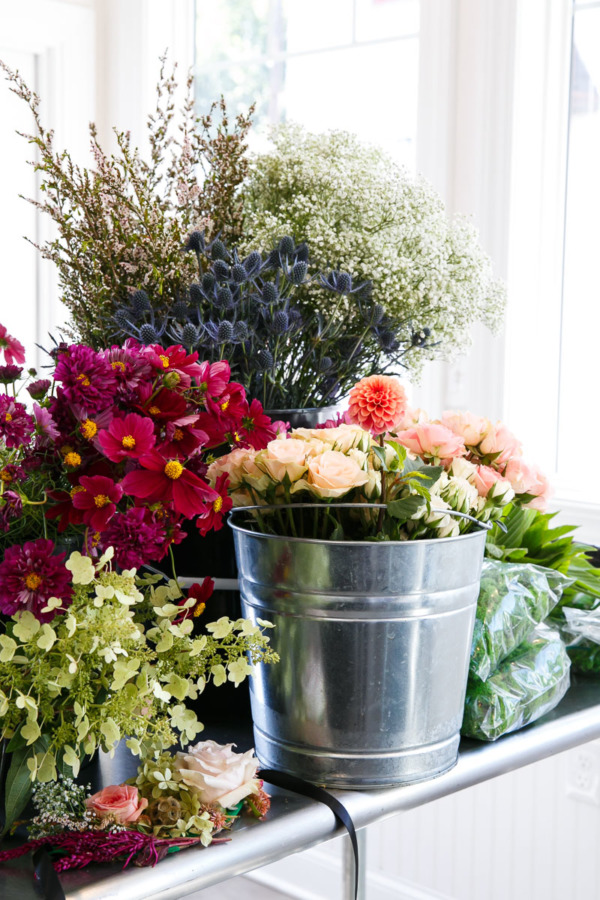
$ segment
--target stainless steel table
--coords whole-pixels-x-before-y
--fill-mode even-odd
[[[245,819],[235,824],[231,842],[202,849],[193,848],[166,858],[156,868],[120,870],[118,866],[102,867],[64,874],[61,878],[68,900],[176,900],[198,890],[265,865],[328,840],[343,833],[329,809],[321,804],[273,787],[271,810],[263,823]],[[416,785],[366,792],[334,791],[335,795],[345,804],[358,828],[429,802],[600,737],[600,682],[580,681],[575,683],[557,708],[535,724],[491,744],[463,740],[457,766],[445,775]],[[21,860],[0,866],[0,899],[5,900],[40,900],[32,882],[30,860]],[[105,758],[101,763],[103,783],[113,783],[131,775],[135,765],[132,760]],[[235,740],[236,733],[222,729],[207,731],[207,736],[220,740]],[[247,729],[237,734],[239,747],[243,750],[251,740]]]

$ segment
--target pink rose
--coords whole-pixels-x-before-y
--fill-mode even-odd
[[[505,478],[509,481],[516,494],[530,493],[534,493],[534,489],[538,482],[538,474],[535,467],[527,463],[521,457],[516,457],[508,460],[504,473]]]
[[[477,466],[473,476],[473,481],[480,496],[487,497],[492,490],[492,496],[496,499],[502,497],[505,503],[509,503],[514,494],[512,486],[508,479],[504,477],[492,467],[486,466]]]
[[[188,747],[187,752],[177,752],[174,759],[174,766],[191,792],[197,795],[202,804],[218,804],[226,809],[235,806],[248,795],[257,791],[256,773],[258,764],[252,749],[243,754],[233,752],[234,744],[220,745],[214,741],[208,740]]]
[[[445,411],[442,416],[442,423],[448,428],[463,439],[464,443],[468,446],[476,446],[482,441],[485,436],[493,427],[488,419],[477,416],[467,411]]]
[[[463,440],[444,425],[436,423],[423,423],[403,431],[398,432],[397,437],[398,441],[408,449],[424,459],[444,460],[464,456],[466,451]]]
[[[143,811],[148,805],[148,799],[139,796],[138,789],[133,786],[124,784],[108,786],[86,799],[86,806],[95,813],[98,818],[112,817],[118,824],[126,824],[136,822]]]
[[[526,506],[542,512],[546,510],[548,500],[552,497],[553,489],[548,479],[535,465],[532,468],[536,478],[535,484],[530,487],[528,493],[535,495],[535,499],[531,500]]]
[[[395,432],[408,429],[415,425],[424,423],[429,421],[429,418],[426,412],[420,408],[415,408],[408,406],[405,410],[403,415],[397,424],[394,430]]]
[[[497,422],[484,437],[479,446],[479,451],[482,456],[494,456],[493,463],[494,467],[501,467],[507,463],[514,457],[520,457],[522,454],[522,444],[508,428],[501,422]]]
[[[298,482],[294,487],[301,485],[308,488],[319,497],[326,498],[339,498],[354,488],[365,485],[369,479],[368,473],[352,458],[339,451],[328,450],[310,459],[308,465],[308,482]]]

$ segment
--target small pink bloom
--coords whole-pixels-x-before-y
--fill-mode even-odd
[[[376,435],[395,429],[403,416],[407,405],[405,390],[396,377],[380,375],[375,375],[362,379],[352,389],[349,396],[349,416],[350,422],[358,425]]]
[[[494,469],[488,466],[478,466],[473,474],[473,481],[480,496],[487,497],[492,487],[500,481],[510,487],[510,482]]]
[[[397,439],[404,446],[421,457],[428,460],[447,460],[465,455],[465,446],[462,439],[445,426],[437,423],[423,423],[406,430],[397,433]]]
[[[8,333],[6,327],[0,324],[0,349],[4,354],[5,360],[8,365],[14,364],[21,365],[25,364],[25,348],[19,341]]]
[[[492,463],[494,467],[498,468],[503,466],[515,457],[520,457],[522,454],[522,444],[508,428],[501,422],[497,422],[488,432],[484,437],[479,446],[479,453],[484,457],[493,457]]]
[[[108,786],[86,799],[86,807],[93,812],[99,818],[112,817],[116,823],[127,824],[136,822],[148,805],[148,799],[139,796],[138,788],[125,784]]]

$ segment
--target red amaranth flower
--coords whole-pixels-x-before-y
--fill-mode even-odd
[[[231,509],[233,504],[231,499],[228,494],[229,477],[226,473],[222,473],[217,479],[215,485],[215,490],[218,495],[211,504],[207,513],[196,520],[196,526],[203,537],[212,529],[216,531],[220,530],[223,526],[223,519],[226,513]]]
[[[138,459],[148,453],[153,447],[155,443],[154,424],[150,418],[131,413],[122,418],[113,418],[108,429],[100,431],[97,436],[97,440],[105,456],[113,462],[119,462],[127,458]]]
[[[113,405],[117,385],[116,376],[108,361],[102,353],[97,352],[85,345],[76,344],[70,346],[64,351],[59,353],[54,376],[55,381],[63,384],[63,393],[69,405],[77,407],[85,411],[89,416]]]
[[[72,594],[71,575],[63,563],[66,553],[52,555],[55,548],[53,541],[41,538],[34,541],[10,547],[5,551],[4,558],[0,565],[0,611],[6,615],[12,615],[20,610],[29,610],[42,622],[51,620],[57,612],[41,613],[50,597],[59,597],[64,606],[70,603]]]
[[[155,451],[140,459],[142,469],[128,473],[122,481],[123,490],[129,495],[150,503],[159,502],[166,504],[173,503],[174,510],[189,519],[207,512],[209,504],[215,501],[218,495],[208,484],[185,469],[179,460],[165,458]]]
[[[28,414],[24,405],[16,401],[3,393],[0,397],[0,437],[9,448],[19,447],[28,443],[35,427],[32,417]]]
[[[396,377],[381,375],[373,375],[359,381],[352,389],[349,396],[349,416],[350,422],[358,425],[375,435],[383,434],[397,426],[401,420],[407,404],[406,392]]]
[[[18,340],[10,335],[4,325],[0,324],[0,350],[3,351],[5,360],[8,365],[16,364],[22,366],[25,362],[25,348]]]
[[[83,512],[83,521],[95,531],[102,532],[116,511],[116,506],[123,494],[123,489],[121,485],[114,482],[111,478],[100,475],[94,476],[82,476],[79,480],[80,485],[85,490],[72,493],[73,506]]]

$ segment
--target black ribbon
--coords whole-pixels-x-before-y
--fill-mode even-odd
[[[274,769],[265,769],[257,771],[257,776],[270,784],[299,794],[327,805],[347,831],[352,845],[354,857],[354,898],[357,900],[359,881],[359,851],[355,828],[352,818],[343,804],[327,791],[298,777]]]
[[[45,900],[66,900],[64,891],[61,884],[57,873],[54,868],[49,854],[45,847],[40,847],[34,851],[32,856],[33,860],[34,878],[39,884]]]

